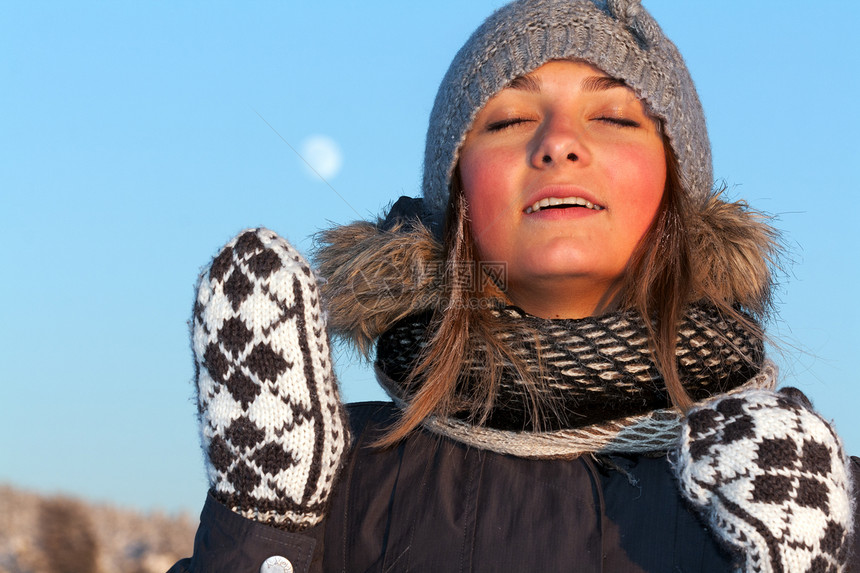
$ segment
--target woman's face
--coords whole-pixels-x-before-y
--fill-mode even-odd
[[[478,114],[460,150],[459,171],[475,244],[482,262],[506,262],[505,292],[512,302],[536,316],[579,318],[605,308],[632,253],[656,215],[666,184],[665,153],[658,127],[629,88],[587,64],[569,61],[552,61],[519,79],[493,97]]]

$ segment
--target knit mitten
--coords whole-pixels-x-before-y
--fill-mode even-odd
[[[701,511],[718,537],[742,556],[744,572],[775,572],[843,571],[848,558],[848,543],[853,527],[851,474],[840,441],[829,424],[813,412],[807,398],[798,390],[789,388],[779,392],[750,390],[712,400],[691,410],[682,425],[681,443],[675,468],[684,496]]]
[[[348,438],[348,427],[332,370],[329,343],[316,280],[308,264],[290,244],[268,229],[247,230],[228,243],[201,275],[192,320],[192,345],[195,357],[198,406],[207,473],[213,497],[242,516],[295,532],[316,524],[323,518]]]

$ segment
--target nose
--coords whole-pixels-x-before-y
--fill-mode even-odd
[[[589,156],[587,148],[583,141],[582,137],[571,120],[563,117],[557,117],[548,119],[538,132],[530,159],[532,166],[539,169],[569,163],[584,162]]]

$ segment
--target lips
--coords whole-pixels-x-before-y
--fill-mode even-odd
[[[549,196],[536,201],[527,207],[524,211],[527,215],[533,213],[547,209],[576,208],[584,208],[599,211],[604,210],[603,206],[594,203],[580,196],[569,196],[563,197]]]
[[[552,210],[584,209],[594,211],[602,211],[607,207],[598,202],[597,198],[586,188],[578,185],[566,183],[552,183],[543,185],[526,196],[527,200],[522,212],[527,215],[543,211]]]

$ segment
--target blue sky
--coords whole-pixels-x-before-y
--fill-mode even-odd
[[[206,489],[197,437],[187,325],[197,272],[229,237],[247,226],[268,225],[306,252],[311,234],[331,224],[372,217],[398,196],[418,194],[424,133],[435,90],[451,58],[470,32],[502,1],[439,2],[255,2],[34,2],[0,4],[0,229],[5,267],[0,284],[0,480],[43,492],[60,491],[136,508],[199,511]],[[783,350],[775,354],[784,383],[801,387],[842,434],[850,452],[860,455],[860,429],[855,421],[860,400],[860,375],[852,363],[860,342],[856,299],[860,242],[858,64],[855,36],[860,6],[846,0],[816,11],[806,1],[644,2],[685,56],[707,112],[717,177],[725,181],[731,195],[774,215],[790,253],[778,296],[779,317],[768,326]],[[327,185],[311,174],[294,151],[319,134],[339,146],[343,164]],[[382,398],[370,372],[341,349],[336,357],[344,394],[350,400]]]

